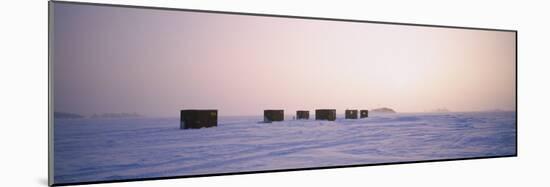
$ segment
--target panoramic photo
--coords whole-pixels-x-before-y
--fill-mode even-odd
[[[51,5],[51,75],[52,127],[53,182],[57,184],[93,182],[262,171],[458,159],[512,156],[516,155],[516,32],[505,31],[357,22],[173,10],[107,6],[56,2]]]

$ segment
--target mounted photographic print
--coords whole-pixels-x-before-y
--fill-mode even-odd
[[[226,12],[50,1],[49,25],[49,173],[50,185],[67,185],[282,171],[483,158],[517,156],[517,93],[516,30],[507,30],[289,16]]]

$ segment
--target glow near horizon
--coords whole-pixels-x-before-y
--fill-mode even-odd
[[[285,109],[285,114],[293,114],[295,110],[323,108],[334,108],[341,114],[345,108],[368,109],[380,107],[389,107],[401,112],[422,112],[440,108],[446,108],[453,111],[504,110],[515,110],[515,33],[507,32],[344,22],[219,14],[66,4],[54,4],[54,91],[55,111],[70,112],[88,115],[95,113],[122,112],[136,112],[149,116],[177,116],[180,109],[193,108],[217,108],[220,115],[261,115],[264,109]]]

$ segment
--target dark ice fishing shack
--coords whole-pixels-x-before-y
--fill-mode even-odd
[[[180,113],[180,129],[194,129],[201,128],[216,127],[217,125],[217,121],[218,117],[217,110],[181,110]]]
[[[264,122],[281,121],[285,120],[284,119],[284,110],[264,110]]]
[[[368,110],[360,110],[360,118],[367,118],[368,116]]]
[[[301,119],[309,119],[309,111],[303,110],[300,110],[296,111],[296,119],[300,120]]]
[[[358,117],[358,110],[351,109],[353,110],[347,109],[349,110],[345,110],[345,119],[357,119]]]
[[[318,120],[324,120],[335,121],[336,119],[336,109],[319,109],[315,110],[315,119]]]

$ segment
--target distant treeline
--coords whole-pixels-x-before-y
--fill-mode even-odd
[[[131,113],[110,113],[98,114],[94,114],[91,116],[88,117],[90,118],[128,118],[141,117],[143,116],[135,112]],[[87,118],[86,116],[78,114],[73,113],[61,112],[54,112],[54,118],[63,119],[74,119]]]
[[[141,115],[137,113],[133,112],[135,113],[110,113],[98,114],[94,114],[90,117],[93,118],[126,118],[141,117]]]
[[[90,116],[85,116],[80,114],[64,112],[54,112],[54,118],[59,119],[70,119],[91,118],[131,118],[142,117],[144,116],[135,112],[129,113],[112,113],[94,114]],[[393,109],[384,107],[383,108],[379,108],[371,110],[371,112],[376,113],[396,113]]]
[[[54,118],[58,118],[73,119],[83,118],[86,117],[78,114],[71,113],[59,112],[54,112]]]
[[[396,113],[396,111],[390,108],[384,107],[382,108],[380,108],[372,109],[371,112],[376,113]]]

